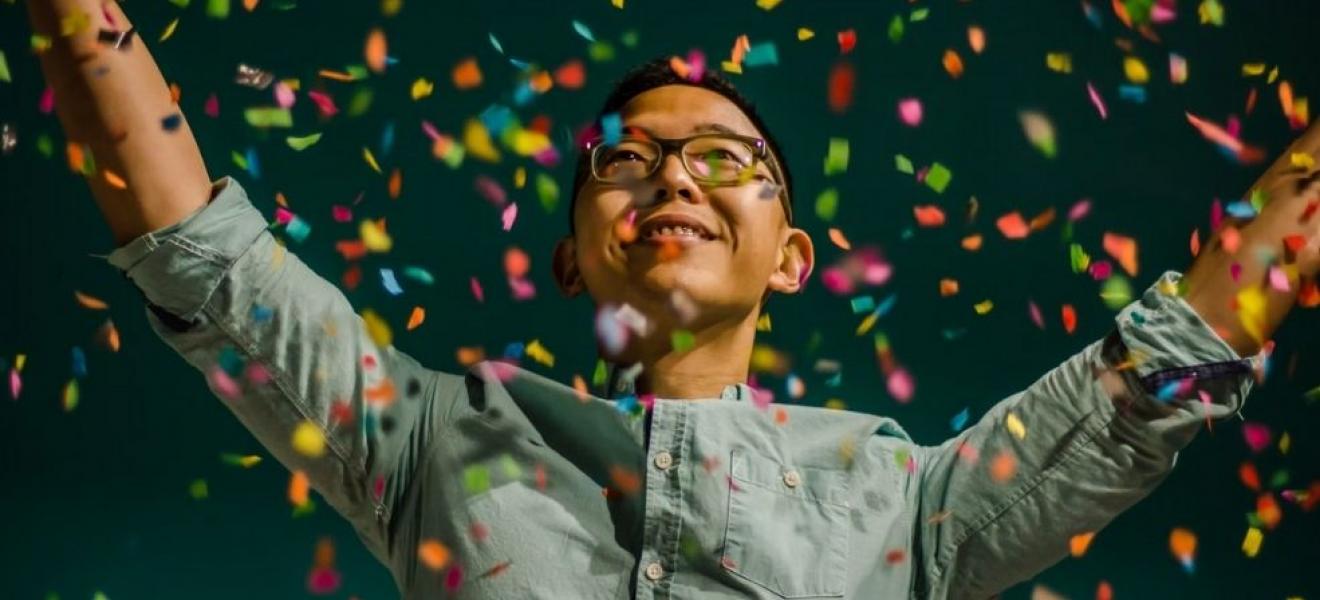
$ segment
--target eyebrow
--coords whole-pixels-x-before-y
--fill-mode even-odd
[[[693,127],[694,133],[720,133],[736,135],[744,135],[723,124],[712,122],[702,122]],[[640,131],[649,137],[659,137],[651,130],[645,127],[634,125],[624,125],[623,130],[631,129]]]

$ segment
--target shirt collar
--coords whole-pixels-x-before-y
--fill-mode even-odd
[[[626,366],[607,362],[607,373],[606,382],[603,398],[609,400],[616,400],[628,397],[636,394],[636,379],[641,371],[641,364],[635,364]],[[752,399],[753,393],[750,387],[745,383],[739,382],[726,385],[719,398],[723,400],[746,401]]]

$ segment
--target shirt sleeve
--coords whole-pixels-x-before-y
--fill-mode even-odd
[[[920,561],[919,598],[986,598],[1045,569],[1067,555],[1071,536],[1098,531],[1124,510],[1151,492],[1174,467],[1178,451],[1187,445],[1206,421],[1239,413],[1254,381],[1253,373],[1262,357],[1240,358],[1175,291],[1182,274],[1170,270],[1116,316],[1116,328],[1034,382],[1028,388],[997,403],[979,422],[941,445],[917,450],[918,507],[915,556]]]
[[[288,469],[303,473],[312,487],[353,524],[372,550],[384,559],[392,509],[404,493],[434,429],[442,423],[461,385],[461,378],[426,370],[379,335],[374,338],[342,293],[283,247],[268,230],[268,225],[236,180],[226,177],[214,183],[211,201],[177,224],[141,236],[109,255],[108,262],[124,272],[146,298],[150,326],[164,341],[204,375],[210,388],[260,442]]]

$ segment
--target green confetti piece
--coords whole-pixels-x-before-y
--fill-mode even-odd
[[[295,518],[305,517],[315,513],[316,504],[310,497],[304,504],[295,506],[292,515]]]
[[[772,42],[767,41],[752,45],[745,54],[743,64],[749,67],[772,65],[778,65],[778,55],[776,45]]]
[[[690,330],[677,329],[671,335],[671,344],[674,350],[678,352],[686,352],[695,346],[695,336]]]
[[[1269,203],[1270,199],[1268,192],[1257,188],[1251,190],[1249,202],[1258,215],[1267,203]]]
[[[190,3],[190,0],[168,0],[173,4],[179,7],[184,8],[188,7]]]
[[[1270,478],[1269,487],[1272,489],[1278,489],[1286,487],[1289,483],[1290,479],[1290,472],[1286,469],[1281,469],[1274,472]]]
[[[250,126],[260,128],[270,128],[274,127],[285,128],[293,127],[292,113],[287,108],[273,107],[250,107],[244,110],[244,119]]]
[[[1120,309],[1127,305],[1132,299],[1132,291],[1130,283],[1126,278],[1119,275],[1113,275],[1102,284],[1102,289],[1100,295],[1106,306],[1111,309],[1116,310]]]
[[[207,483],[205,479],[196,479],[189,486],[189,495],[195,500],[199,500],[206,499],[209,494]]]
[[[432,285],[434,282],[434,278],[431,273],[422,267],[412,266],[404,267],[403,274],[407,277],[426,285]]]
[[[290,148],[296,151],[301,151],[317,143],[323,135],[320,132],[303,136],[290,136],[286,137],[286,142]]]
[[[896,154],[894,158],[895,160],[895,166],[896,170],[902,173],[910,175],[915,173],[914,165],[909,158],[902,154]]]
[[[38,150],[44,157],[49,158],[53,156],[54,148],[53,140],[48,135],[44,133],[39,135],[36,141],[36,145]]]
[[[231,159],[238,168],[246,171],[248,168],[248,162],[245,156],[236,151],[231,151]]]
[[[890,22],[887,33],[891,42],[896,44],[900,42],[904,35],[904,22],[900,15],[895,15]]]
[[[500,463],[501,469],[505,477],[511,480],[518,480],[522,478],[522,472],[521,468],[513,457],[507,454],[501,455]]]
[[[849,159],[849,141],[844,138],[831,138],[829,141],[828,151],[824,163],[824,172],[826,176],[843,173],[847,171]]]
[[[595,62],[605,62],[613,60],[615,56],[615,51],[612,45],[605,41],[601,40],[593,43],[589,46],[588,53],[590,59]]]
[[[874,296],[865,295],[863,296],[858,296],[850,299],[850,304],[853,314],[859,314],[868,312],[875,308]]]
[[[207,16],[214,19],[225,19],[229,16],[230,10],[230,0],[208,0],[206,10]]]
[[[469,495],[473,495],[481,493],[490,488],[490,473],[488,468],[483,465],[475,465],[466,468],[464,471],[464,485]]]
[[[352,117],[356,117],[366,113],[371,107],[374,97],[374,93],[371,88],[364,87],[356,90],[349,101],[345,111],[348,116]]]
[[[621,35],[620,40],[623,45],[628,48],[635,48],[639,41],[639,33],[635,30],[628,30]]]
[[[108,596],[103,592],[98,590],[94,592],[92,600],[109,600]]]
[[[1084,250],[1080,244],[1072,243],[1069,247],[1070,263],[1073,273],[1080,273],[1086,270],[1089,264],[1090,257]]]
[[[929,9],[924,7],[915,9],[910,13],[909,20],[911,22],[920,22],[926,20],[929,14]]]
[[[817,197],[815,205],[815,210],[818,217],[824,221],[832,221],[837,213],[839,198],[837,189],[831,187],[826,189]]]
[[[952,178],[952,172],[946,167],[940,163],[936,162],[930,166],[925,179],[925,184],[938,193],[943,193],[949,184]]]
[[[602,359],[598,359],[592,377],[592,386],[603,386],[606,382],[608,376],[608,372],[606,364]]]
[[[10,71],[4,52],[0,50],[0,82],[8,83],[12,81]]]
[[[560,192],[559,187],[553,177],[546,173],[541,172],[536,175],[534,184],[537,196],[545,212],[550,213],[556,209],[559,199]]]

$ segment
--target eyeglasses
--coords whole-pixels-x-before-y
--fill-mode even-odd
[[[591,174],[597,181],[618,185],[634,184],[649,178],[658,170],[667,154],[677,153],[687,173],[699,184],[710,186],[733,186],[742,185],[759,178],[767,184],[760,195],[767,199],[779,196],[783,202],[785,211],[791,222],[790,207],[774,172],[774,160],[764,140],[752,137],[722,133],[700,135],[679,139],[670,139],[630,135],[622,137],[615,143],[609,144],[601,137],[587,142],[586,149],[590,151]],[[757,167],[760,162],[771,166],[772,176],[768,178],[758,174]]]

